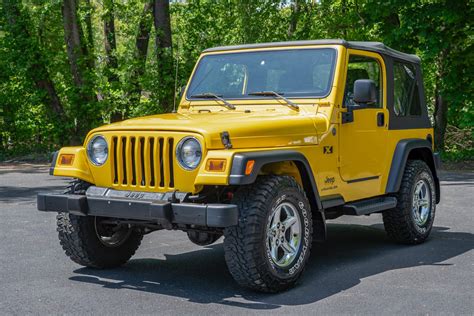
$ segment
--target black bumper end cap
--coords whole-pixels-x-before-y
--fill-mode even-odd
[[[226,204],[207,204],[207,216],[206,220],[207,222],[207,226],[214,227],[226,227],[233,226],[238,224],[238,208],[236,205]]]
[[[88,212],[87,196],[75,195],[56,194],[42,193],[37,194],[37,207],[39,211],[50,212],[68,212],[77,215],[85,216]]]

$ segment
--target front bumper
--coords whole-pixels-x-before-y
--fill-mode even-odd
[[[221,228],[237,225],[238,221],[238,209],[236,205],[228,204],[208,204],[186,203],[175,203],[165,200],[140,200],[128,198],[104,196],[91,196],[85,195],[63,194],[39,193],[37,197],[37,206],[39,211],[52,212],[64,212],[84,216],[99,216],[111,218],[127,219],[151,221],[161,224],[165,227],[169,227],[173,224],[195,225],[199,226]]]

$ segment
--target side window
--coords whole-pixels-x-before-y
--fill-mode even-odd
[[[370,57],[354,55],[350,55],[349,59],[346,82],[344,103],[347,107],[347,105],[354,105],[353,96],[354,82],[359,79],[370,79],[374,81],[378,92],[377,103],[370,105],[370,107],[377,108],[383,108],[382,74],[381,69],[379,62],[375,59]]]
[[[394,75],[394,111],[397,116],[416,116],[421,115],[421,107],[420,103],[419,90],[416,78],[416,72],[414,66],[406,63],[395,62],[393,67]]]

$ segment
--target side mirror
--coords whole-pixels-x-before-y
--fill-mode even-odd
[[[359,79],[354,82],[353,101],[358,104],[363,106],[359,108],[363,108],[370,104],[373,104],[377,102],[377,91],[376,86],[374,81],[369,79]]]
[[[367,108],[368,105],[373,104],[377,102],[377,89],[374,81],[369,79],[359,79],[354,82],[353,99],[354,105],[347,106],[347,111],[342,113],[342,124],[353,122],[354,120],[354,116],[353,111]]]

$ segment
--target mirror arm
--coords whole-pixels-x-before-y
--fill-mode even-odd
[[[341,119],[342,117],[342,124],[344,124],[349,123],[354,121],[354,116],[353,114],[354,106],[350,105],[345,106],[347,110],[348,111],[340,113],[342,114]]]
[[[358,105],[354,108],[359,109],[363,109],[368,108],[368,104],[366,103],[358,103]]]

